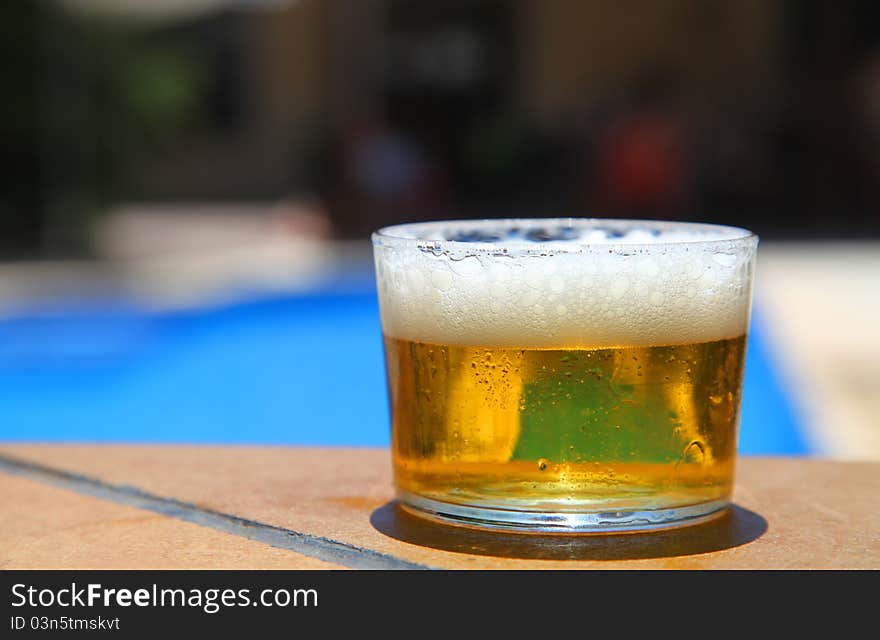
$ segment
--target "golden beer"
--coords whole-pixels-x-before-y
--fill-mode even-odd
[[[731,490],[746,338],[741,337],[696,344],[602,349],[541,349],[450,346],[386,338],[385,343],[393,419],[392,449],[397,486],[408,494],[457,504],[491,504],[501,494],[510,506],[561,512],[641,506],[649,499],[655,507],[670,508],[727,498]]]
[[[756,238],[747,232],[727,227],[641,222],[568,220],[431,223],[390,228],[374,236],[392,424],[392,453],[395,482],[401,502],[422,515],[468,525],[530,531],[624,531],[677,526],[710,518],[728,504],[732,491]]]

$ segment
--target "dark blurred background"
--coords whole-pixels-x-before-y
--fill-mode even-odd
[[[86,257],[95,254],[95,229],[135,203],[160,217],[168,202],[179,215],[190,203],[261,203],[274,206],[287,230],[357,239],[380,225],[428,218],[569,215],[640,217],[716,221],[748,226],[766,238],[862,238],[880,231],[880,27],[873,1],[763,0],[199,0],[5,0],[0,21],[4,89],[0,117],[5,161],[0,199],[0,254],[4,259]]]
[[[743,408],[740,451],[880,459],[880,333],[880,24],[869,0],[4,0],[0,5],[0,149],[0,440],[224,442],[387,445],[389,434],[379,322],[368,233],[382,225],[435,218],[542,216],[647,217],[746,225],[762,236]]]

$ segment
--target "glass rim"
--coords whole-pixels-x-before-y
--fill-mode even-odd
[[[374,245],[425,247],[470,250],[488,250],[495,251],[505,248],[554,251],[629,248],[659,248],[675,246],[741,245],[759,241],[756,233],[741,227],[710,223],[643,219],[568,217],[546,218],[498,218],[438,220],[397,224],[383,227],[372,233],[371,238]],[[674,236],[647,242],[643,239],[629,240],[624,237],[605,238],[599,241],[580,238],[541,240],[512,239],[484,240],[465,240],[431,237],[430,232],[437,232],[446,228],[464,231],[511,229],[541,229],[550,226],[601,230],[604,226],[615,229],[644,230],[663,232],[693,232],[695,236]]]

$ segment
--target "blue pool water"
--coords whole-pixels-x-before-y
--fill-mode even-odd
[[[0,441],[73,441],[354,445],[388,445],[389,423],[378,312],[374,291],[345,293],[331,292],[270,298],[184,312],[152,313],[118,301],[60,306],[0,320]],[[799,454],[810,453],[763,343],[761,321],[757,317],[750,336],[739,451],[750,454]]]

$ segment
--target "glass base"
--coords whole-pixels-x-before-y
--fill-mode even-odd
[[[491,507],[469,506],[439,501],[406,492],[399,492],[398,497],[403,507],[417,515],[443,523],[482,529],[527,533],[556,534],[589,534],[646,532],[677,528],[704,523],[722,515],[729,504],[729,500],[715,500],[682,507],[650,509],[632,509],[616,511],[563,512],[514,510]]]

